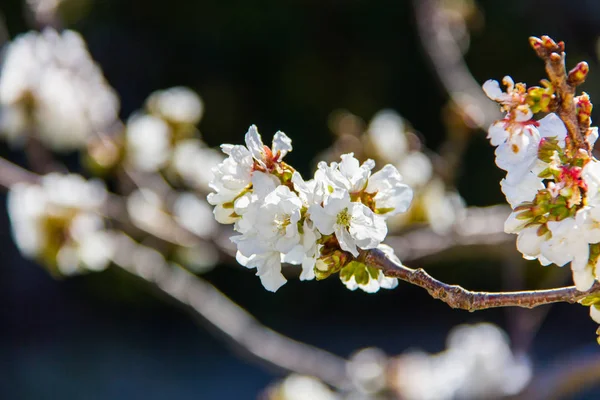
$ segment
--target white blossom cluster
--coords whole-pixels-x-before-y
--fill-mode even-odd
[[[172,171],[184,180],[186,184],[205,192],[210,191],[209,184],[212,178],[211,169],[223,160],[222,154],[215,150],[208,147],[197,137],[195,125],[199,123],[203,114],[204,108],[202,101],[196,93],[186,87],[175,87],[164,90],[157,91],[150,95],[146,103],[145,111],[134,114],[127,122],[125,139],[126,143],[126,158],[130,165],[141,171],[151,173],[166,169]]]
[[[59,33],[51,29],[47,29],[42,32],[30,32],[19,36],[4,48],[0,73],[0,132],[12,142],[22,142],[29,136],[34,136],[47,146],[59,152],[83,148],[94,133],[109,130],[116,121],[119,108],[119,100],[112,88],[106,82],[100,69],[90,57],[85,42],[78,33],[68,30]]]
[[[553,263],[560,266],[570,263],[575,284],[580,291],[588,290],[600,275],[598,265],[600,250],[600,164],[595,158],[573,153],[566,148],[567,130],[561,119],[553,112],[538,121],[533,118],[534,113],[525,99],[526,93],[523,83],[515,85],[509,76],[503,81],[508,91],[503,92],[496,81],[489,80],[482,86],[487,95],[501,105],[506,114],[505,118],[496,122],[489,128],[488,137],[495,148],[496,164],[508,173],[501,183],[501,188],[513,210],[505,224],[505,232],[518,234],[517,247],[526,259],[538,259],[544,266]],[[597,128],[591,128],[586,138],[591,149],[598,136]]]
[[[360,255],[359,250],[378,248],[387,235],[386,218],[408,210],[412,197],[412,190],[402,182],[402,178],[395,166],[387,165],[373,175],[374,161],[368,160],[362,164],[351,154],[342,155],[340,163],[320,163],[313,179],[305,181],[299,173],[281,160],[292,150],[291,140],[281,131],[274,135],[272,148],[265,146],[255,126],[251,126],[245,136],[246,146],[225,144],[221,148],[228,157],[214,169],[214,179],[211,184],[213,191],[208,197],[209,203],[215,206],[214,215],[219,223],[232,224],[239,234],[231,238],[237,246],[237,260],[248,268],[255,268],[266,290],[275,291],[286,282],[281,270],[281,262],[303,266],[300,280],[307,280],[345,268],[339,275],[350,289],[360,288],[369,292],[376,292],[380,287],[390,288],[398,284],[395,279],[384,277],[382,272],[351,261]]]
[[[87,181],[79,175],[51,173],[41,178],[39,183],[19,183],[12,186],[8,194],[7,205],[12,227],[13,236],[16,244],[24,255],[38,260],[61,274],[68,275],[88,270],[97,271],[105,269],[108,265],[114,250],[112,235],[105,227],[101,212],[107,197],[107,193],[102,182],[94,180]]]
[[[402,355],[396,360],[392,381],[401,398],[409,400],[449,400],[458,399],[467,400],[501,398],[519,393],[531,379],[532,373],[531,362],[526,358],[514,355],[511,351],[507,335],[493,324],[483,323],[476,325],[462,325],[453,329],[447,339],[447,350],[437,354],[429,354],[417,351]]]

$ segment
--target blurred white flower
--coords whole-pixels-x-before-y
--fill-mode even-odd
[[[402,117],[393,110],[381,110],[372,119],[369,124],[368,131],[369,136],[377,154],[387,162],[394,163],[403,157],[408,151],[408,141],[405,134],[405,127]]]
[[[402,398],[413,400],[444,400],[463,399],[461,400],[496,398],[519,393],[531,379],[532,373],[530,360],[512,353],[506,334],[495,325],[484,323],[476,325],[465,325],[454,328],[448,336],[446,351],[431,355],[421,352],[414,352],[400,356],[396,362],[396,371],[393,383]]]
[[[107,268],[114,250],[113,235],[105,230],[104,221],[100,214],[101,209],[104,204],[107,194],[101,181],[86,181],[79,175],[63,175],[54,173],[42,177],[40,184],[19,183],[11,187],[8,196],[8,210],[12,225],[13,236],[18,247],[25,256],[38,259],[52,268],[56,267],[62,274],[73,274],[86,269],[96,271]]]
[[[204,106],[202,100],[195,92],[188,88],[184,87],[174,87],[157,91],[151,94],[146,103],[146,106],[149,112],[164,119],[170,123],[194,125],[198,124],[204,112]]]
[[[35,135],[46,145],[56,150],[70,150],[82,148],[94,133],[108,130],[116,122],[119,109],[119,101],[114,91],[106,82],[100,69],[90,57],[84,40],[78,33],[68,30],[59,33],[51,29],[46,29],[42,33],[30,32],[19,36],[5,47],[0,77],[0,129],[7,138],[14,142],[23,141],[27,135]]]
[[[429,223],[433,231],[442,234],[446,232],[466,215],[466,205],[463,199],[458,193],[447,190],[441,179],[435,178],[428,183],[422,190],[422,203]]]
[[[183,179],[187,184],[195,188],[204,192],[211,192],[210,183],[214,178],[213,169],[223,162],[224,158],[222,153],[214,149],[206,147],[202,141],[198,139],[186,139],[176,144],[173,153],[172,165],[175,170]]]
[[[179,224],[200,237],[205,238],[209,238],[217,231],[217,225],[213,217],[212,208],[205,200],[198,198],[194,193],[182,193],[177,198],[173,206],[173,214],[175,219]]]
[[[133,167],[145,172],[154,172],[165,166],[169,160],[171,144],[171,134],[169,126],[161,119],[151,115],[139,114],[131,117],[127,123],[126,132],[126,156]]]
[[[270,400],[341,400],[341,397],[336,394],[332,391],[323,383],[316,378],[308,376],[294,374],[289,376],[269,390],[267,397]]]

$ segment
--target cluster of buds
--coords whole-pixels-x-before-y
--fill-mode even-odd
[[[274,135],[272,148],[265,146],[255,126],[251,126],[245,137],[246,146],[224,144],[221,149],[228,157],[213,170],[215,177],[211,185],[214,191],[207,200],[215,206],[214,215],[219,223],[232,224],[239,234],[231,238],[237,246],[237,260],[248,268],[255,268],[266,290],[275,291],[287,281],[281,272],[281,262],[302,266],[301,280],[322,279],[338,271],[342,280],[351,290],[359,288],[369,292],[395,287],[398,281],[384,276],[381,271],[369,268],[361,260],[361,251],[380,247],[387,234],[386,219],[408,210],[413,194],[411,188],[403,183],[401,175],[395,167],[389,164],[373,175],[374,161],[368,160],[361,165],[352,153],[341,155],[341,162],[320,163],[313,179],[305,181],[299,173],[282,159],[292,149],[291,140],[281,131]],[[392,251],[384,245],[384,251]]]
[[[588,65],[583,61],[568,73],[564,73],[564,43],[556,43],[546,36],[541,39],[531,38],[533,49],[550,65],[549,76],[556,85],[562,85],[564,94],[556,93],[553,84],[543,80],[542,87],[527,88],[523,83],[514,84],[510,77],[505,77],[503,81],[507,89],[503,93],[497,81],[489,80],[482,86],[488,97],[500,104],[506,116],[489,127],[488,137],[496,149],[496,164],[508,173],[501,183],[502,190],[513,210],[505,224],[505,232],[518,234],[517,247],[526,259],[537,259],[543,265],[555,264],[562,267],[570,262],[574,283],[579,291],[589,290],[600,275],[600,162],[591,153],[598,136],[598,128],[590,126],[592,105],[587,94],[573,96],[575,87],[583,82],[588,72]],[[600,323],[600,312],[595,307],[595,299],[583,302],[591,306],[591,316]],[[534,115],[541,112],[548,114],[540,119],[535,119]]]

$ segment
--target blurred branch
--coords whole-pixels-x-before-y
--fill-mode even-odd
[[[431,256],[459,247],[479,245],[492,246],[513,241],[515,236],[504,233],[504,222],[510,212],[508,206],[499,205],[488,207],[473,207],[467,208],[467,213],[465,217],[457,222],[451,231],[443,234],[434,231],[428,226],[386,238],[386,243],[392,247],[401,260],[411,261]]]
[[[480,85],[473,77],[465,63],[459,46],[454,39],[445,16],[436,0],[413,0],[418,31],[424,51],[430,60],[439,79],[454,104],[460,109],[464,120],[467,125],[485,130],[495,120],[500,119],[498,110],[484,95]]]
[[[126,246],[121,246],[119,259],[114,261],[122,268],[157,287],[162,292],[185,306],[191,312],[210,324],[219,335],[227,338],[242,352],[278,370],[314,376],[333,386],[344,387],[346,382],[345,360],[323,350],[291,339],[264,326],[244,310],[206,281],[182,268],[172,267],[163,262],[147,263],[148,259],[135,257],[131,248],[122,249]],[[39,175],[32,173],[5,159],[0,157],[0,184],[6,189],[19,182],[35,183],[39,181]],[[159,238],[177,243],[183,239],[188,246],[195,239],[191,233],[173,224],[159,234]],[[109,198],[107,212],[120,221],[127,216],[121,199],[114,195]]]
[[[320,349],[291,339],[264,326],[251,315],[232,301],[208,282],[184,269],[157,262],[149,263],[143,262],[139,263],[117,260],[119,266],[136,276],[155,285],[163,293],[185,306],[193,314],[208,322],[220,336],[225,336],[243,353],[278,370],[314,376],[331,385],[340,388],[347,385],[346,368],[346,360]],[[126,248],[124,256],[131,256],[131,252]]]
[[[569,355],[555,362],[549,367],[543,369],[535,375],[526,389],[514,398],[521,400],[539,400],[571,398],[576,393],[580,393],[584,390],[598,384],[600,380],[600,352],[589,347],[585,347],[584,349]]]
[[[0,158],[0,186],[5,189],[9,189],[13,185],[20,182],[36,183],[39,179],[39,175],[33,173],[1,157]]]
[[[600,282],[596,282],[591,289],[585,292],[580,292],[573,286],[543,290],[504,292],[479,292],[467,290],[460,286],[447,284],[434,278],[422,269],[413,269],[392,261],[380,249],[373,249],[362,252],[361,258],[368,265],[382,270],[386,276],[397,278],[423,288],[434,298],[442,300],[453,308],[458,308],[471,311],[502,307],[515,307],[532,308],[547,304],[559,302],[575,303],[589,295],[600,292]]]

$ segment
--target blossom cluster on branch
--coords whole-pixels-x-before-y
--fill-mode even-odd
[[[544,79],[541,86],[527,88],[524,83],[516,83],[508,76],[503,79],[504,92],[497,81],[489,80],[482,86],[488,97],[498,103],[505,115],[489,127],[488,137],[495,148],[496,165],[507,173],[501,184],[501,188],[513,210],[505,224],[505,232],[518,235],[517,248],[527,260],[538,260],[543,265],[555,264],[561,267],[570,263],[574,283],[579,291],[587,291],[600,277],[600,163],[591,152],[598,137],[598,128],[590,126],[592,105],[589,96],[585,93],[575,97],[575,88],[584,81],[588,71],[587,63],[581,62],[566,75],[564,71],[564,44],[555,42],[548,37],[530,39],[532,47],[547,64],[550,81]],[[600,324],[600,311],[592,303],[591,315]],[[538,114],[546,114],[543,118],[535,119]]]
[[[214,191],[207,200],[215,206],[214,213],[219,223],[234,224],[234,229],[241,234],[231,237],[237,248],[237,260],[248,268],[255,268],[266,290],[275,291],[287,281],[281,273],[281,262],[302,265],[301,280],[322,279],[339,272],[342,280],[350,290],[360,288],[368,292],[375,292],[381,288],[394,288],[398,280],[385,277],[381,271],[360,262],[360,251],[380,247],[387,234],[386,218],[407,211],[413,196],[412,190],[404,183],[398,170],[389,163],[373,175],[374,161],[368,160],[361,165],[352,153],[341,155],[341,162],[320,163],[313,179],[306,180],[282,159],[292,149],[291,140],[281,131],[274,135],[272,147],[265,146],[255,126],[251,126],[245,136],[246,146],[224,144],[221,149],[229,156],[213,170],[215,177],[211,185]]]
[[[318,156],[319,161],[335,161],[343,154],[353,152],[359,160],[370,158],[381,164],[393,164],[403,177],[403,182],[411,187],[414,193],[413,200],[408,210],[387,219],[389,231],[399,231],[415,224],[428,224],[436,233],[446,234],[461,220],[465,217],[466,204],[456,189],[439,172],[449,170],[444,166],[440,155],[426,148],[424,142],[405,119],[395,111],[390,109],[384,109],[379,111],[367,122],[346,110],[336,110],[329,117],[330,128],[336,137],[332,146]]]

